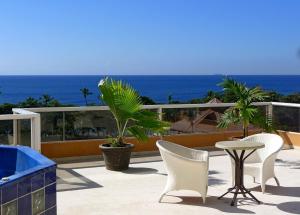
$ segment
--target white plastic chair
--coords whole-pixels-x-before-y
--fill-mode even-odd
[[[196,191],[200,193],[204,204],[207,193],[208,183],[208,151],[195,150],[179,145],[169,142],[160,140],[156,142],[156,144],[160,151],[168,176],[166,186],[159,199],[160,203],[165,194],[173,190],[192,190]]]
[[[269,178],[274,178],[277,185],[280,186],[279,179],[275,176],[274,169],[274,164],[277,156],[283,145],[283,139],[279,135],[267,133],[261,133],[259,134],[255,134],[242,139],[241,141],[250,141],[264,143],[265,147],[257,150],[245,160],[244,165],[244,175],[249,175],[253,177],[253,182],[257,177],[260,181],[261,185],[261,189],[264,194],[265,190],[265,184]],[[232,168],[232,179],[234,184],[234,162],[231,158]]]

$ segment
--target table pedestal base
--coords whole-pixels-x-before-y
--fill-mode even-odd
[[[231,188],[227,189],[229,190],[217,199],[220,199],[229,193],[233,193],[234,195],[231,204],[233,207],[236,201],[237,197],[238,194],[242,194],[244,197],[248,197],[245,195],[247,194],[255,201],[259,204],[260,204],[260,201],[259,200],[255,198],[253,194],[251,194],[250,190],[246,189],[244,186],[243,176],[243,172],[244,160],[252,154],[255,150],[254,150],[244,157],[245,153],[245,150],[242,150],[240,156],[238,154],[236,150],[233,150],[233,155],[229,150],[225,150],[232,158],[235,162],[235,185]]]
[[[245,195],[247,194],[255,201],[259,204],[260,204],[260,201],[257,199],[255,197],[251,192],[242,185],[240,186],[235,186],[231,188],[229,188],[227,192],[222,195],[223,196],[218,197],[218,199],[220,199],[225,196],[225,195],[229,193],[233,193],[234,195],[233,199],[232,200],[230,205],[233,206],[234,206],[235,202],[236,202],[237,196],[238,194],[242,194],[244,197],[248,197]]]

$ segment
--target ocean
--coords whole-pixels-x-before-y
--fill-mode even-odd
[[[38,99],[42,94],[48,94],[59,100],[63,104],[85,105],[84,99],[79,89],[86,87],[94,94],[88,96],[88,103],[99,103],[97,97],[99,93],[97,86],[98,82],[104,76],[97,76],[0,76],[0,103],[16,103],[22,101],[30,96]],[[209,90],[218,91],[223,89],[216,85],[221,82],[224,76],[220,75],[211,75],[179,76],[167,75],[155,76],[135,75],[133,76],[110,76],[115,79],[120,79],[132,85],[141,95],[151,97],[155,102],[162,103],[166,103],[169,95],[172,95],[173,100],[178,100],[183,102],[195,98],[199,98],[205,95]],[[248,87],[259,86],[266,90],[273,90],[283,94],[287,94],[300,92],[300,75],[232,75],[231,77],[239,81],[246,83]]]

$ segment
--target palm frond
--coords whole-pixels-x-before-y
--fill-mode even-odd
[[[158,119],[158,114],[155,112],[150,111],[146,110],[143,110],[143,111],[136,113],[133,119],[137,122],[134,123],[139,126],[143,127],[147,129],[151,129],[151,130],[159,133],[165,131],[170,125],[169,123],[162,121]]]
[[[264,92],[258,87],[255,87],[249,90],[249,100],[251,100],[251,102],[260,101],[264,101],[267,97],[268,99],[268,95]]]
[[[121,81],[116,81],[108,78],[99,83],[99,88],[102,94],[101,97],[105,104],[109,106],[110,110],[115,118],[118,129],[118,137],[121,142],[123,136],[127,130],[130,134],[134,136],[139,140],[145,141],[148,137],[147,135],[148,131],[152,131],[159,132],[164,131],[168,124],[164,122],[159,120],[157,113],[145,110],[142,109],[142,103],[140,97],[136,91],[129,85],[125,84]]]
[[[267,117],[260,111],[259,110],[251,120],[250,123],[254,124],[253,125],[261,127],[264,131],[268,132],[272,132],[276,130],[274,125],[272,119]]]
[[[235,96],[236,103],[234,107],[227,110],[221,118],[220,122],[218,127],[227,127],[231,124],[242,123],[244,128],[244,134],[247,134],[248,125],[259,115],[258,109],[252,103],[258,101],[263,101],[269,96],[265,93],[258,87],[251,88],[247,88],[245,84],[239,83],[232,79],[227,78],[220,84],[224,89],[225,92]],[[260,125],[264,126],[263,124]]]
[[[138,126],[130,126],[132,127],[128,127],[128,129],[127,129],[130,134],[135,137],[140,141],[144,141],[148,140],[148,137],[146,133],[147,130],[145,128]]]
[[[241,120],[239,116],[238,110],[234,108],[230,108],[228,109],[227,109],[221,117],[219,122],[217,126],[219,128],[227,128],[229,125],[239,123]]]
[[[247,89],[245,85],[237,82],[234,80],[229,78],[225,78],[222,83],[219,84],[219,86],[222,86],[224,91],[228,91],[234,94],[237,98],[238,99],[243,97],[245,92]]]
[[[114,116],[118,118],[119,121],[123,122],[127,119],[133,116],[132,115],[132,114],[140,110],[141,110],[141,102],[139,97],[136,91],[128,85],[123,84],[122,81],[115,81],[111,79],[107,79],[103,85],[99,86],[99,87],[101,91],[103,101],[107,104],[114,115]]]

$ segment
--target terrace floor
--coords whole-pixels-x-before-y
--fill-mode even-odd
[[[231,184],[230,164],[227,156],[219,152],[211,152],[210,163],[208,196],[205,204],[202,203],[202,199],[198,193],[191,191],[179,191],[171,192],[163,198],[162,203],[158,203],[158,198],[164,187],[167,177],[163,164],[159,156],[137,158],[133,158],[130,169],[124,172],[115,172],[106,170],[102,161],[90,161],[74,163],[66,163],[58,165],[58,191],[57,196],[58,214],[65,215],[83,215],[102,214],[106,215],[115,214],[152,214],[174,214],[178,215],[183,214],[187,215],[198,214],[210,214],[214,215],[221,214],[265,214],[269,213],[273,215],[280,214],[300,214],[300,150],[283,150],[279,154],[276,164],[276,170],[281,186],[277,187],[273,179],[269,180],[266,187],[266,194],[261,194],[259,183],[253,183],[251,177],[245,176],[245,184],[260,201],[264,202],[258,205],[250,200],[239,197],[237,206],[233,207],[229,205],[231,196],[229,195],[219,201],[217,197],[224,193]]]

